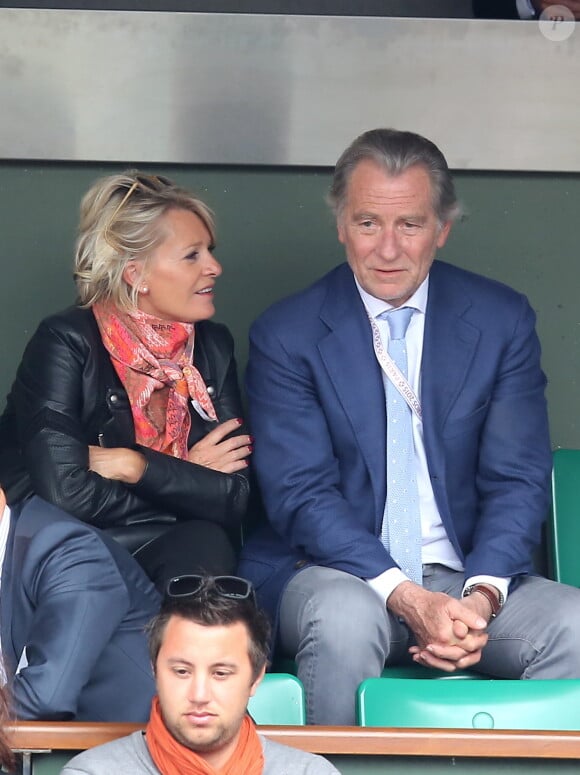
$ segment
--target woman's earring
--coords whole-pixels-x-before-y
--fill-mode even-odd
[[[147,294],[149,291],[149,289],[147,285],[142,285],[140,288],[140,292],[144,294]]]

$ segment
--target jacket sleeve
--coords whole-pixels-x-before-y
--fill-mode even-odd
[[[325,379],[323,361],[310,363],[295,352],[289,352],[279,332],[284,326],[267,316],[257,320],[251,330],[247,385],[253,432],[256,438],[254,461],[269,520],[276,533],[294,550],[305,555],[316,564],[341,570],[361,578],[373,578],[396,564],[369,527],[374,520],[374,512],[362,514],[372,507],[371,484],[368,476],[356,467],[357,448],[349,427],[341,428],[345,423],[340,407]],[[350,485],[354,479],[360,483],[354,490]]]
[[[535,331],[535,315],[523,297],[515,321],[502,353],[481,428],[475,425],[478,444],[477,468],[475,474],[477,496],[477,521],[471,543],[471,549],[465,558],[465,577],[483,574],[505,577],[528,573],[531,555],[541,541],[541,531],[550,505],[550,478],[552,465],[545,391],[546,380],[540,365],[540,344]],[[463,436],[470,438],[466,429]]]
[[[83,338],[44,321],[26,348],[11,396],[14,407],[20,447],[34,492],[77,518],[101,527],[145,521],[170,521],[200,518],[219,521],[224,524],[237,524],[245,507],[247,492],[247,479],[243,476],[223,474],[164,455],[145,452],[148,465],[142,481],[134,486],[106,479],[89,470],[88,445],[99,443],[94,430],[89,431],[84,417],[86,392],[99,389],[95,367],[95,357],[89,358],[90,344]],[[220,388],[227,403],[236,378],[235,364]]]
[[[82,525],[57,531],[61,534],[47,544],[47,551],[36,552],[34,567],[23,575],[27,584],[27,596],[34,602],[35,610],[26,639],[26,655],[28,663],[13,679],[11,690],[15,712],[20,719],[65,720],[74,718],[77,712],[77,703],[83,689],[90,679],[99,657],[128,611],[129,595],[118,569],[97,535]]]

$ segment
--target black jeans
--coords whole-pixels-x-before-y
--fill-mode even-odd
[[[233,545],[225,530],[220,526],[210,522],[201,520],[193,520],[162,527],[161,533],[146,541],[138,548],[132,548],[133,555],[146,572],[160,593],[164,594],[169,580],[177,576],[191,574],[228,575],[235,574],[237,564],[237,560]]]

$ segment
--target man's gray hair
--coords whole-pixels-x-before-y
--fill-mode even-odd
[[[445,158],[437,146],[427,139],[415,133],[386,128],[380,128],[367,131],[355,139],[340,157],[336,165],[332,182],[328,197],[328,201],[335,215],[339,218],[346,203],[348,184],[353,171],[358,164],[365,160],[371,161],[384,168],[388,175],[396,176],[415,166],[422,166],[430,176],[433,198],[433,207],[441,225],[447,222],[456,220],[462,213],[462,208],[456,197],[454,184]]]

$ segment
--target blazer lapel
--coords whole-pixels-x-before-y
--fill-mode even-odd
[[[481,331],[465,319],[465,314],[472,304],[471,299],[466,294],[463,286],[446,276],[446,266],[435,262],[430,273],[429,294],[426,315],[421,372],[421,397],[425,447],[431,473],[443,477],[444,458],[440,446],[441,433],[448,415],[464,387],[473,362]]]
[[[319,341],[319,354],[350,424],[354,437],[370,475],[377,519],[382,519],[385,495],[385,478],[386,432],[385,399],[381,373],[373,351],[371,329],[350,268],[345,264],[333,275],[326,301],[321,310],[320,317],[329,329],[328,335]]]

